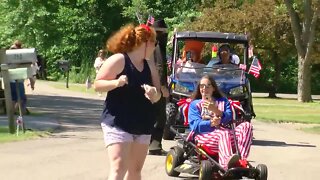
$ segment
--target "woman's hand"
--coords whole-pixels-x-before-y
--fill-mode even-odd
[[[211,122],[210,126],[211,124],[211,127],[215,127],[219,126],[221,121],[221,117],[217,116],[213,116],[210,121]]]
[[[157,91],[157,89],[155,87],[145,84],[143,85],[142,86],[142,87],[145,91],[145,97],[151,101],[153,103],[157,102],[161,97],[161,93]]]
[[[219,110],[214,102],[209,100],[205,100],[203,103],[203,107],[207,109],[213,113],[219,116],[223,115],[221,114],[223,113]]]
[[[126,75],[122,75],[117,79],[118,83],[117,81],[117,87],[121,87],[125,85],[126,84],[128,84],[128,79]]]

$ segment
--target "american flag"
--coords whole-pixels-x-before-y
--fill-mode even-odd
[[[149,15],[148,19],[146,24],[149,25],[153,25],[154,24],[154,20],[155,20],[153,16]]]
[[[260,75],[260,71],[262,68],[262,67],[258,59],[257,59],[254,55],[253,60],[249,69],[248,73],[251,74],[256,78],[258,78]]]

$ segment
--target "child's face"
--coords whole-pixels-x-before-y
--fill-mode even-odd
[[[205,98],[211,97],[215,89],[214,88],[209,79],[205,78],[204,78],[200,80],[200,85],[199,85],[201,96],[202,94],[202,99],[207,99]]]

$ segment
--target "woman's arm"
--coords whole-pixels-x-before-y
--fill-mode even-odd
[[[215,129],[210,126],[211,122],[207,120],[203,120],[201,116],[201,110],[197,107],[197,103],[199,103],[199,100],[196,100],[192,101],[189,107],[188,114],[189,125],[191,130],[193,130],[197,133],[201,133],[210,132],[214,130]]]
[[[224,124],[228,124],[232,119],[232,112],[230,102],[229,103],[228,99],[224,98],[224,111],[222,112],[221,123]]]
[[[94,85],[95,90],[100,92],[109,91],[110,91],[127,83],[127,80],[125,75],[121,76],[117,79],[116,80],[116,76],[122,72],[125,64],[124,57],[122,54],[115,54],[110,57],[106,61],[102,66],[99,71],[96,77]]]
[[[159,101],[161,97],[161,88],[160,77],[157,69],[155,63],[153,56],[152,56],[150,60],[147,60],[147,62],[149,66],[151,72],[152,82],[154,87],[156,88],[156,92],[155,96],[151,99],[150,99],[152,103]]]

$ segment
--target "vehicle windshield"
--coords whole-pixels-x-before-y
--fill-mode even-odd
[[[243,70],[238,67],[241,66],[245,68],[247,47],[245,44],[229,43],[222,43],[202,41],[195,39],[178,39],[175,44],[174,48],[171,79],[175,85],[174,89],[176,92],[180,92],[185,95],[190,94],[195,90],[201,77],[207,74],[214,78],[221,91],[228,94],[232,88],[238,87],[245,84],[245,74]]]
[[[174,78],[178,83],[183,84],[189,84],[189,87],[192,83],[193,85],[193,90],[196,88],[197,84],[203,75],[208,75],[214,79],[219,87],[223,92],[227,92],[228,90],[241,85],[245,84],[245,76],[244,71],[237,66],[235,65],[229,64],[225,64],[227,65],[215,65],[212,67],[205,67],[207,66],[193,68],[195,67],[180,67],[185,69],[185,71],[177,71],[175,74],[175,78]]]

